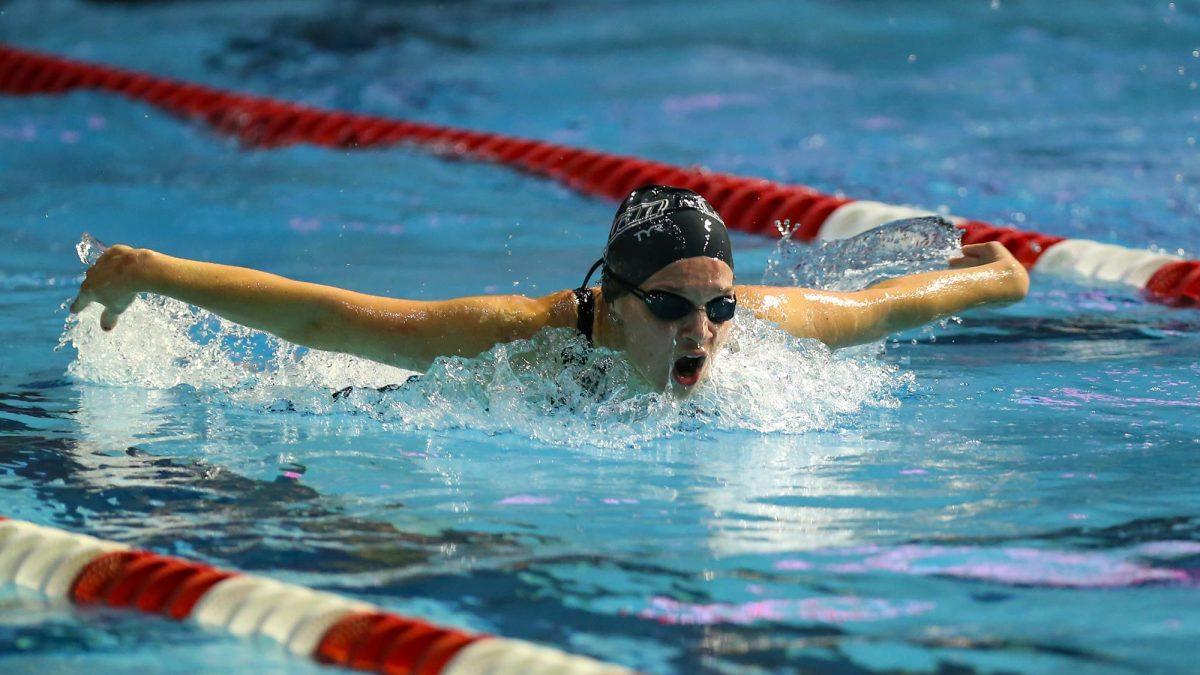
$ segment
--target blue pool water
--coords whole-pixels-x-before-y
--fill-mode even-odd
[[[368,291],[423,299],[489,292],[545,293],[575,284],[596,254],[613,207],[533,177],[403,150],[348,152],[303,148],[248,153],[208,132],[114,97],[80,93],[60,97],[0,98],[0,470],[0,513],[335,591],[456,626],[544,642],[654,672],[1143,672],[1193,669],[1200,620],[1200,313],[1148,306],[1124,288],[1094,290],[1037,277],[1026,303],[901,336],[881,348],[834,356],[755,327],[710,400],[726,415],[686,417],[659,400],[588,412],[582,419],[538,407],[546,382],[498,375],[503,353],[442,369],[434,396],[330,402],[328,392],[351,384],[382,384],[404,375],[348,359],[302,354],[159,302],[135,306],[112,337],[76,325],[56,351],[81,267],[72,249],[81,234]],[[1200,254],[1200,4],[1182,2],[791,2],[485,3],[263,2],[119,3],[15,0],[0,3],[0,41],[308,103],[529,136],[933,208],[1061,235]],[[9,671],[318,672],[273,648],[151,618],[66,608],[8,589],[0,592],[0,670]],[[739,277],[754,282],[778,256],[771,241],[738,237]],[[293,462],[306,467],[299,484],[277,478]]]

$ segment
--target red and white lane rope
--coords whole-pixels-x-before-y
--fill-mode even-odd
[[[203,626],[244,637],[263,636],[276,641],[296,655],[348,668],[397,675],[497,675],[506,674],[553,675],[626,675],[634,671],[526,642],[444,628],[421,620],[393,614],[369,604],[257,576],[238,573],[27,522],[0,518],[0,586],[11,583],[80,605],[102,605],[159,614],[177,620],[191,620]]]
[[[554,179],[584,193],[621,200],[630,190],[650,182],[689,188],[705,195],[733,229],[754,234],[778,235],[777,222],[790,221],[793,238],[804,241],[848,236],[901,217],[929,212],[824,194],[808,187],[781,185],[766,180],[734,176],[505,135],[321,109],[52,56],[0,45],[0,93],[15,95],[51,94],[83,89],[113,92],[210,126],[218,132],[235,137],[248,147],[269,148],[301,143],[344,148],[367,148],[403,144],[425,147],[437,153],[500,164]],[[964,232],[964,243],[999,241],[1035,272],[1071,278],[1084,283],[1119,283],[1143,289],[1150,300],[1177,306],[1200,307],[1200,262],[1148,250],[1138,250],[1086,240],[1072,240],[964,219],[952,219]]]

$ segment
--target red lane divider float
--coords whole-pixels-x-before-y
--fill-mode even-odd
[[[533,675],[626,675],[628,669],[529,643],[442,627],[417,619],[389,613],[371,605],[327,593],[126,547],[117,543],[0,517],[0,586],[11,583],[80,605],[102,605],[159,614],[177,620],[188,620],[241,637],[265,636],[287,647],[292,653],[322,662],[360,670],[398,675],[482,675],[486,673],[519,673]]]
[[[0,45],[0,92],[15,95],[52,94],[81,89],[108,91],[141,101],[184,118],[201,122],[249,147],[271,148],[303,143],[342,148],[370,148],[401,144],[420,146],[441,154],[499,164],[555,179],[583,193],[618,199],[642,184],[653,182],[689,188],[705,195],[733,229],[753,234],[778,235],[777,222],[790,221],[793,238],[803,241],[847,237],[898,218],[928,215],[929,211],[823,194],[809,187],[780,185],[766,180],[735,176],[493,133],[314,108],[269,98],[227,91],[102,65],[71,60]],[[1074,240],[952,217],[967,243],[999,241],[1036,272],[1101,284],[1119,283],[1143,289],[1150,300],[1177,306],[1200,306],[1200,263],[1155,251],[1133,249],[1086,240]]]

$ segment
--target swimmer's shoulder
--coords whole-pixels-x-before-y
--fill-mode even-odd
[[[574,327],[577,322],[579,310],[574,291],[569,289],[559,291],[543,296],[530,299],[539,318],[539,322],[544,328]]]
[[[591,318],[594,325],[600,314],[599,310],[603,296],[601,288],[597,286],[586,289],[590,296],[590,308],[586,300],[581,299],[577,289],[567,289],[529,300],[534,306],[539,317],[538,323],[540,328],[573,328],[580,329],[581,314]],[[594,329],[584,334],[594,334]]]
[[[812,304],[806,296],[814,291],[806,288],[757,285],[735,285],[734,290],[739,306],[757,312],[769,312],[779,309],[796,309],[808,306]]]
[[[752,311],[758,318],[775,324],[797,337],[811,337],[820,339],[820,331],[818,326],[826,312],[826,307],[814,297],[822,292],[807,288],[754,285],[736,285],[735,292],[739,307]]]

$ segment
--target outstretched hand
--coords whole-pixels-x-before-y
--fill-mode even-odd
[[[949,266],[954,269],[963,269],[989,265],[1002,272],[995,281],[996,287],[1003,302],[1014,302],[1025,297],[1029,287],[1029,277],[1024,265],[1017,260],[1008,249],[998,242],[988,242],[962,246],[962,256],[948,260]]]
[[[948,263],[951,268],[968,268],[996,262],[1019,264],[1009,251],[999,242],[987,242],[975,244],[962,245],[960,257],[951,258]]]
[[[78,313],[94,302],[104,307],[100,320],[101,329],[108,331],[114,328],[121,313],[127,309],[138,292],[145,290],[145,262],[148,251],[123,245],[113,245],[87,271],[78,295],[69,308],[71,313]]]

